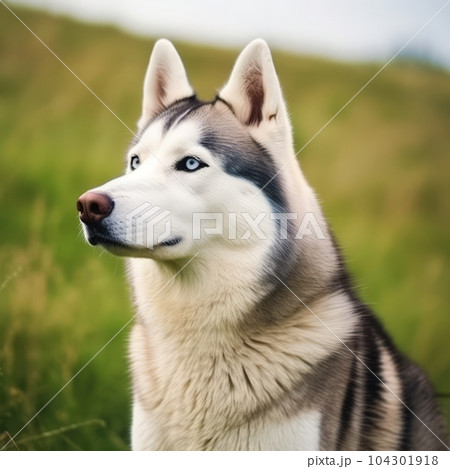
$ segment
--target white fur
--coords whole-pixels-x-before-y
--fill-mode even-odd
[[[242,450],[255,451],[259,450],[274,451],[319,451],[321,415],[319,411],[307,411],[281,421],[271,422],[265,425],[258,422],[254,422],[243,428],[233,429],[229,431],[226,438],[222,438],[214,449],[219,451],[234,450]],[[149,413],[144,410],[138,401],[135,401],[133,408],[132,447],[134,451],[145,451],[159,449],[172,449],[168,447],[159,447],[161,439],[158,434],[158,428],[153,426]],[[195,445],[183,447],[177,444],[173,446],[178,450],[196,450]]]

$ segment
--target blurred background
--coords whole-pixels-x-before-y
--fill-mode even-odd
[[[133,135],[0,3],[0,446],[16,433],[134,314],[121,260],[87,246],[82,238],[74,202],[82,192],[122,173],[123,155]],[[303,171],[318,193],[364,299],[375,310],[401,350],[427,370],[450,422],[450,267],[450,198],[449,193],[450,145],[450,6],[439,14],[299,155]],[[140,113],[142,82],[154,40],[160,36],[174,40],[200,98],[210,99],[226,80],[239,49],[256,36],[269,41],[293,122],[296,148],[300,148],[444,5],[445,1],[314,2],[287,0],[259,2],[178,1],[31,0],[7,3],[22,21],[132,129]],[[120,450],[129,448],[130,386],[126,353],[128,329],[123,331],[17,436],[7,449],[70,450]]]

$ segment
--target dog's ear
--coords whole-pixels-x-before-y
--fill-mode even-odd
[[[255,39],[240,54],[234,66],[229,80],[219,93],[219,97],[229,104],[237,117],[246,126],[258,126],[265,121],[279,120],[281,114],[285,117],[286,112],[280,85],[274,66],[269,48],[266,42],[261,39]]]
[[[177,100],[185,98],[193,95],[194,91],[189,83],[184,66],[179,55],[171,42],[165,39],[161,39],[155,43],[147,70],[144,82],[142,115],[138,123],[139,128],[169,105]]]

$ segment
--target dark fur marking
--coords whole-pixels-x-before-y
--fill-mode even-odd
[[[282,189],[280,177],[275,178],[268,184],[271,178],[276,174],[277,170],[276,166],[269,153],[262,145],[249,136],[247,141],[240,146],[228,136],[219,134],[211,129],[208,129],[201,139],[200,144],[206,148],[214,155],[219,157],[224,169],[228,174],[246,179],[256,185],[264,193],[271,203],[275,211],[283,212],[287,211],[287,202]]]
[[[251,391],[253,393],[255,393],[255,390],[253,385],[250,380],[246,370],[244,366],[242,366],[242,369],[245,380],[248,387]]]
[[[363,368],[364,384],[364,409],[362,421],[362,429],[361,450],[369,451],[374,450],[372,438],[372,430],[377,427],[377,423],[380,416],[380,404],[382,401],[382,384],[378,378],[383,379],[381,372],[381,364],[380,357],[381,351],[376,342],[377,335],[372,329],[365,333],[364,342],[360,342],[360,347],[363,351],[361,358],[363,362],[371,371],[365,367]],[[363,322],[363,327],[366,327]]]
[[[198,107],[204,103],[197,99],[196,94],[179,100],[177,100],[165,107],[163,106],[160,112],[155,115],[146,122],[135,136],[131,143],[131,146],[136,145],[140,140],[145,132],[151,124],[160,119],[164,119],[165,121],[164,130],[167,131],[182,113],[193,107]]]
[[[402,427],[401,436],[399,444],[398,450],[402,451],[406,451],[411,449],[410,442],[411,444],[412,422],[413,416],[411,412],[404,406],[402,406],[402,411],[401,415],[402,421]],[[413,383],[403,380],[402,381],[403,401],[410,409],[412,405],[410,401],[411,389],[411,384]]]
[[[263,118],[262,111],[264,100],[264,92],[262,72],[258,67],[254,67],[248,70],[244,78],[244,88],[249,100],[250,108],[250,113],[245,124],[248,125],[259,125]]]
[[[329,228],[329,232],[337,258],[337,264],[336,273],[331,282],[329,287],[330,293],[341,291],[347,294],[355,305],[359,308],[361,302],[356,294],[356,290],[353,279],[349,273],[343,256],[342,251],[330,226]]]
[[[231,376],[230,373],[227,373],[229,386],[231,391],[234,390],[235,386]]]
[[[280,389],[285,393],[289,392],[290,390],[291,389],[287,387],[282,383],[281,383],[279,379],[275,378],[275,382]]]
[[[197,96],[192,96],[181,101],[176,102],[171,106],[163,113],[159,117],[165,120],[164,127],[164,132],[166,132],[172,128],[176,122],[177,124],[180,117],[182,115],[182,120],[188,115],[199,108],[206,104],[195,97]]]
[[[190,386],[192,381],[190,377],[186,382],[184,386],[184,392],[188,392],[186,391],[188,390]]]
[[[391,357],[398,373],[402,388],[402,394],[399,398],[424,421],[443,441],[447,441],[444,421],[430,383],[424,372],[401,354],[395,346],[379,320],[367,306],[360,302],[354,292],[351,297],[355,307],[355,312],[359,317],[359,326],[361,330],[360,341],[364,346],[364,350],[370,350],[370,341],[376,338]],[[441,450],[445,448],[442,443],[417,420],[406,407],[399,403],[403,407],[402,414],[402,432],[400,436],[399,447],[404,450]],[[361,353],[361,360],[382,379],[384,378],[371,365]],[[370,407],[376,411],[379,401],[374,403],[370,401],[363,404]],[[388,392],[380,382],[377,379],[379,391]],[[370,373],[364,368],[360,368],[365,373]],[[377,352],[379,361],[380,349]],[[419,432],[422,436],[418,437]]]
[[[402,416],[402,432],[399,447],[404,450],[415,450],[419,448],[425,450],[432,450],[436,451],[448,449],[436,436],[438,436],[444,443],[448,445],[448,435],[444,418],[438,407],[432,384],[423,372],[418,366],[402,357],[402,362],[398,367],[400,376],[402,383],[402,399],[407,406],[434,432],[434,435],[418,420],[414,416],[408,409],[404,408]]]
[[[199,143],[209,150],[214,156],[218,157],[223,168],[228,174],[245,179],[260,189],[271,205],[274,213],[285,213],[289,211],[287,199],[282,188],[282,175],[272,178],[277,172],[277,168],[268,150],[248,134],[244,134],[240,141],[235,141],[228,135],[220,134],[214,129],[206,127]],[[292,246],[295,236],[292,224],[288,223],[288,232],[287,239],[279,238],[271,253],[271,257],[267,260],[265,273],[268,284],[279,285],[279,278],[286,278],[292,263]],[[282,220],[275,219],[276,232],[280,233]]]
[[[209,438],[207,438],[203,443],[203,448],[201,448],[205,451],[208,450],[208,446],[211,442],[214,439],[211,437]]]
[[[339,451],[343,449],[343,445],[352,420],[353,414],[355,408],[356,402],[355,397],[356,378],[356,374],[357,368],[356,359],[352,356],[352,362],[348,381],[344,399],[342,406],[341,411],[338,435],[337,442],[337,450]]]

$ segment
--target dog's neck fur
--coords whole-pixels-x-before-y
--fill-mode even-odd
[[[188,278],[193,272],[169,285],[152,299],[162,282],[152,283],[160,266],[149,276],[150,286],[147,292],[136,292],[138,319],[131,337],[132,357],[135,397],[142,407],[158,416],[159,425],[179,430],[178,438],[187,438],[194,426],[199,428],[197,435],[205,438],[212,434],[218,435],[230,427],[243,424],[247,419],[255,417],[261,409],[270,407],[274,401],[309,373],[314,366],[340,344],[331,334],[328,344],[324,344],[323,325],[292,296],[291,308],[295,309],[295,314],[264,326],[246,323],[240,312],[245,309],[250,315],[255,314],[255,307],[261,304],[262,292],[251,282],[242,283],[242,276],[233,280],[223,278],[217,269],[214,282],[210,270],[207,276],[211,282],[211,290],[203,292],[202,301],[196,301],[181,294],[189,282],[198,282],[197,286],[203,288],[206,280]],[[346,338],[351,322],[351,304],[334,292],[309,305],[338,336]],[[336,316],[336,300],[345,307],[339,308],[340,316]],[[260,311],[260,314],[276,314],[278,311]],[[170,437],[165,434],[165,444],[170,445]],[[248,298],[253,298],[253,305],[248,305]],[[179,441],[173,441],[174,447],[179,447]],[[200,267],[201,261],[190,268]],[[232,395],[236,401],[229,402]],[[275,288],[281,292],[283,286]]]
[[[209,252],[201,252],[193,259],[173,278],[180,266],[164,264],[145,259],[130,259],[131,278],[146,278],[147,282],[134,285],[135,300],[138,311],[137,321],[131,337],[132,363],[135,397],[140,406],[155,415],[163,433],[165,427],[178,430],[173,442],[166,432],[161,448],[180,447],[180,441],[194,434],[198,440],[186,443],[187,447],[198,448],[202,437],[205,441],[211,434],[218,435],[257,416],[259,411],[268,407],[288,389],[301,386],[302,379],[310,373],[313,367],[341,345],[335,337],[329,334],[329,343],[324,344],[323,325],[282,283],[273,284],[270,291],[264,288],[261,276],[261,262],[257,256],[240,253],[239,269],[229,254],[215,251],[213,258]],[[351,302],[343,294],[324,290],[322,295],[314,293],[315,300],[306,304],[339,336],[345,339],[352,328]],[[297,295],[301,258],[300,254],[292,277],[284,279]],[[230,262],[235,275],[230,279]],[[200,429],[196,433],[191,431],[192,427]],[[231,394],[236,401],[230,402]]]
[[[227,324],[235,325],[243,321],[246,311],[250,312],[257,303],[270,292],[261,283],[261,267],[265,258],[256,249],[250,253],[243,250],[232,256],[224,251],[207,249],[198,252],[194,257],[180,260],[174,263],[160,262],[147,259],[131,259],[128,264],[132,274],[130,278],[147,278],[146,284],[140,282],[134,285],[135,299],[139,314],[145,323],[149,311],[154,315],[159,316],[163,326],[173,330],[172,334],[178,331],[188,334],[222,327]],[[230,271],[234,272],[233,276],[229,275]]]
[[[314,367],[341,345],[333,335],[324,338],[322,323],[285,289],[284,293],[295,313],[269,325],[263,320],[260,324],[245,322],[245,316],[239,320],[238,310],[246,310],[250,316],[255,314],[255,308],[262,305],[261,315],[278,313],[267,311],[268,307],[277,308],[276,302],[265,306],[261,298],[264,294],[251,282],[242,283],[245,269],[241,269],[242,275],[235,279],[224,278],[217,269],[213,280],[211,271],[202,279],[188,278],[196,272],[186,272],[152,299],[163,279],[153,284],[160,267],[155,267],[153,273],[149,275],[148,293],[136,291],[138,318],[130,339],[135,402],[151,419],[158,435],[157,440],[151,442],[153,449],[206,449],[215,447],[205,444],[213,436],[226,442],[228,433],[247,422],[270,417],[268,411],[288,389],[295,389],[301,396],[308,381],[303,382]],[[308,305],[337,335],[345,340],[352,329],[351,303],[339,293],[332,293]],[[203,292],[202,301],[196,303],[182,294],[188,284],[191,292],[194,281],[201,290],[206,284],[206,276],[210,281],[210,289]],[[277,297],[284,287],[280,285],[275,289]],[[253,298],[253,304],[249,307],[247,298]],[[201,267],[201,261],[190,268]],[[280,309],[285,310],[285,305],[277,305]],[[288,414],[290,409],[281,409]]]

